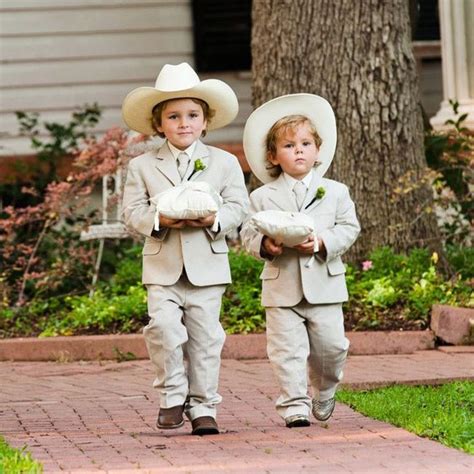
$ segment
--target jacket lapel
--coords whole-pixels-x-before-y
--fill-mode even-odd
[[[157,152],[157,160],[156,167],[164,176],[170,180],[173,185],[181,184],[181,178],[178,172],[177,168],[176,161],[167,144],[166,141]]]
[[[209,149],[199,140],[196,145],[193,155],[191,159],[190,166],[186,175],[188,180],[194,180],[208,167],[209,163]],[[196,161],[202,165],[200,170],[195,170]]]
[[[269,186],[270,194],[268,199],[274,203],[278,208],[284,211],[288,211],[299,212],[293,192],[289,188],[282,172],[279,177],[273,182]]]
[[[316,198],[318,188],[322,187],[323,183],[322,177],[313,172],[313,178],[310,184],[307,195],[303,204],[302,208],[302,212],[310,212],[315,208],[321,203],[325,196],[325,195],[320,198]]]

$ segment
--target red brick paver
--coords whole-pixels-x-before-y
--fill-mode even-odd
[[[174,473],[178,472],[201,473],[227,472],[232,473],[314,473],[473,473],[473,458],[466,454],[412,434],[387,424],[367,418],[338,403],[334,415],[328,424],[314,422],[311,427],[291,430],[284,427],[273,406],[277,390],[268,361],[243,361],[227,360],[223,363],[220,388],[224,401],[219,410],[220,436],[190,437],[190,423],[176,431],[158,431],[154,426],[157,410],[156,396],[150,386],[153,375],[148,361],[117,363],[0,363],[0,433],[15,447],[26,445],[34,458],[42,462],[46,472]],[[407,383],[432,382],[474,378],[474,353],[426,351],[408,355],[378,356],[352,356],[346,368],[345,384],[359,386],[387,385],[399,380]]]

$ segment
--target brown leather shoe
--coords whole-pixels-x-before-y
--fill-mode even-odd
[[[203,416],[192,420],[192,435],[206,435],[219,434],[219,430],[215,419],[210,416]]]
[[[183,426],[184,422],[183,416],[184,406],[180,405],[181,406],[177,406],[169,408],[160,408],[156,425],[160,429],[174,429]]]

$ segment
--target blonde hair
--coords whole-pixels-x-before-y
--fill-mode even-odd
[[[269,157],[275,157],[276,153],[276,142],[278,138],[289,130],[294,132],[299,125],[307,124],[310,132],[313,137],[318,150],[323,142],[313,123],[309,118],[303,115],[288,115],[275,122],[267,134],[265,139],[266,157],[267,162],[266,167],[271,177],[277,177],[281,174],[282,170],[280,165],[275,165],[269,161]],[[316,161],[315,166],[319,165],[321,161]]]
[[[208,106],[207,102],[197,98],[176,98],[174,99],[170,99],[156,104],[152,110],[152,126],[161,138],[165,138],[164,133],[158,131],[158,127],[161,127],[162,121],[162,114],[167,105],[171,102],[175,100],[185,99],[189,99],[195,103],[200,105],[202,109],[204,117],[208,125],[212,119],[215,115],[215,111]],[[203,130],[202,134],[203,138],[206,134],[206,130]]]

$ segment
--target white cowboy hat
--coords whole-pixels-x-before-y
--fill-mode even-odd
[[[319,151],[318,160],[322,163],[314,170],[319,176],[323,176],[331,164],[336,149],[337,135],[335,115],[329,102],[320,96],[304,93],[280,96],[265,103],[252,112],[245,125],[243,137],[243,145],[246,158],[251,170],[261,182],[266,183],[274,180],[267,169],[267,163],[266,136],[273,125],[282,118],[289,115],[302,115],[307,117],[314,125],[322,140],[322,144]]]
[[[206,129],[211,130],[225,126],[235,118],[238,112],[238,100],[232,88],[221,80],[211,79],[201,81],[196,73],[188,63],[182,63],[178,65],[165,64],[161,70],[156,80],[155,87],[142,87],[132,90],[125,98],[122,105],[122,116],[128,127],[143,134],[152,135],[157,134],[152,125],[152,110],[159,103],[170,99],[185,98],[197,98],[206,102],[215,114]]]

